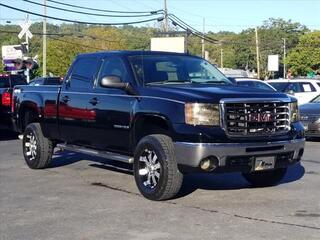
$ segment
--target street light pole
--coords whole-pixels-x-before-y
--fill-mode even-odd
[[[201,42],[202,44],[202,57],[205,58],[205,39],[204,41],[205,33],[205,18],[203,18],[203,34]]]
[[[167,32],[168,32],[168,13],[167,4],[167,0],[164,0],[164,31]]]
[[[283,38],[283,78],[286,79],[286,62],[285,64],[286,58],[286,40],[287,39]]]
[[[256,26],[255,30],[255,34],[256,46],[256,50],[257,66],[257,78],[260,79],[260,61],[259,46],[258,32],[258,28]]]
[[[44,78],[47,74],[46,69],[47,68],[46,64],[47,58],[47,40],[46,33],[47,35],[46,22],[47,9],[46,6],[46,0],[44,0],[44,10],[43,27],[43,74],[42,74]]]

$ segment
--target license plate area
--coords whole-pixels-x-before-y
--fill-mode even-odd
[[[275,156],[260,156],[255,158],[254,171],[261,171],[265,170],[274,169],[275,165]]]

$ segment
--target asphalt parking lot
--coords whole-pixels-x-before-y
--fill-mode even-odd
[[[308,141],[302,164],[291,167],[282,183],[278,186],[266,188],[252,188],[241,178],[240,174],[194,174],[185,177],[183,189],[177,198],[166,202],[154,202],[144,199],[138,192],[129,166],[69,152],[57,153],[50,168],[43,170],[31,170],[25,165],[22,155],[21,144],[15,135],[2,131],[0,135],[0,239],[42,240],[51,239],[191,239],[320,239],[320,141]]]

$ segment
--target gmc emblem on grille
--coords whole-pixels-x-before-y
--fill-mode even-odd
[[[249,114],[248,115],[248,121],[251,122],[272,122],[276,120],[276,116],[275,114],[267,113],[251,113]]]

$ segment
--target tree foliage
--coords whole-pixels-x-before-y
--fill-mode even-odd
[[[308,72],[315,71],[320,71],[320,31],[315,31],[301,36],[299,42],[296,47],[293,48],[288,56],[286,63],[289,64],[291,70],[294,75],[298,75],[305,76]]]

